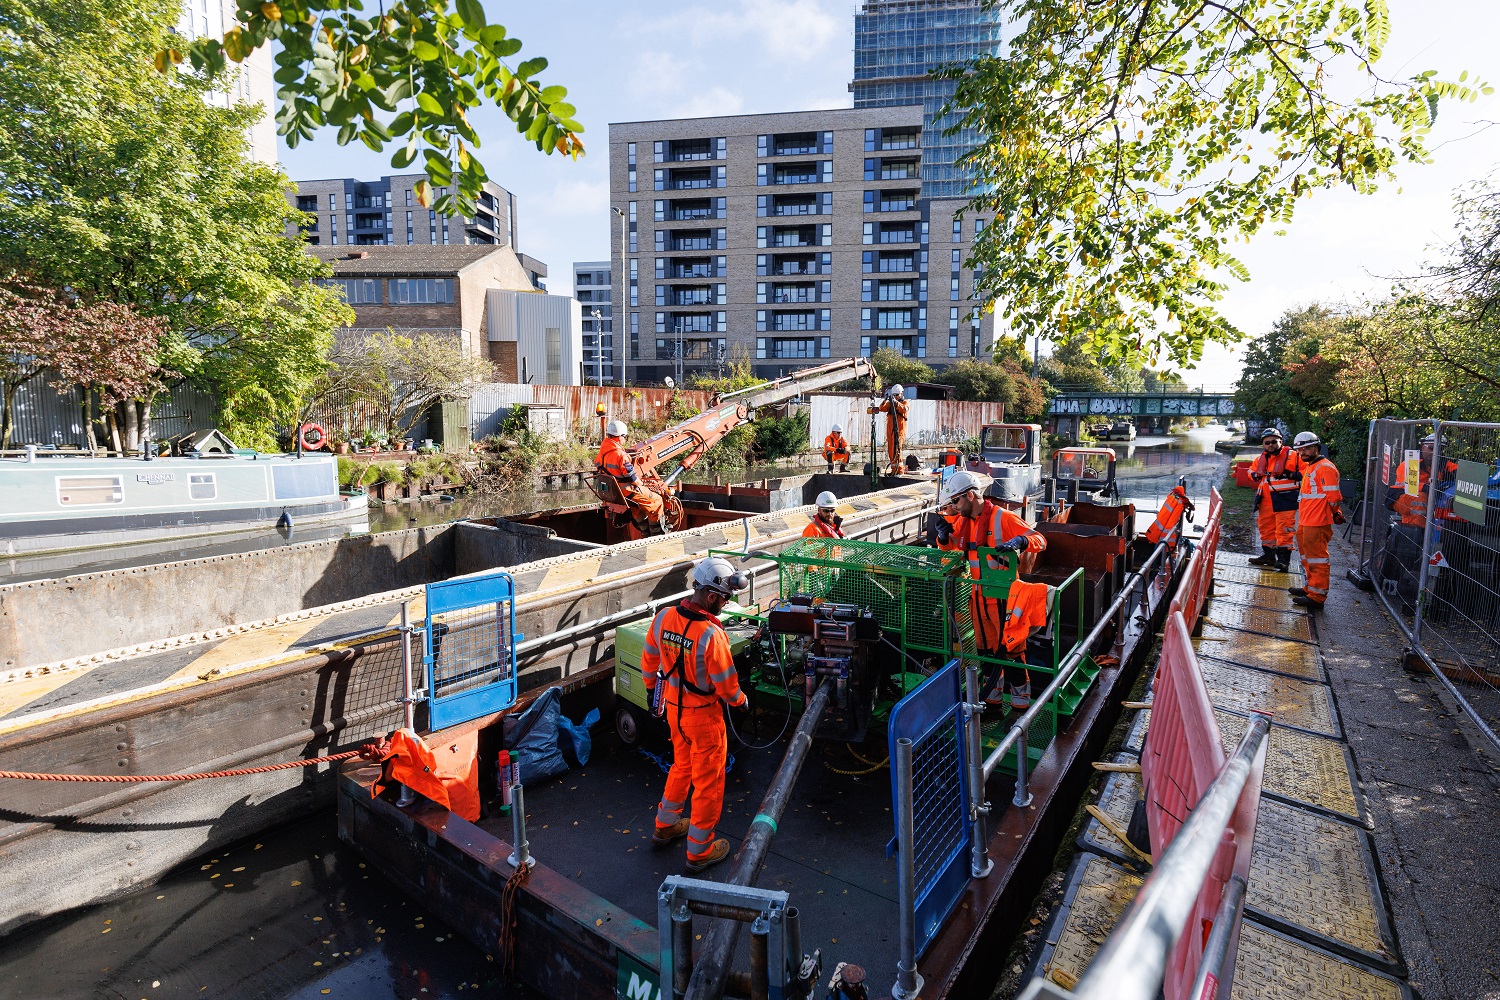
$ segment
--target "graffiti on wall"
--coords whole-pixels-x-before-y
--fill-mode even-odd
[[[1137,415],[1162,416],[1231,416],[1237,411],[1233,397],[1199,396],[1148,396],[1100,395],[1087,397],[1056,397],[1050,402],[1049,413],[1060,416],[1073,415],[1130,416]]]
[[[972,432],[964,427],[944,426],[936,429],[924,429],[911,436],[914,445],[948,445],[961,443],[969,438],[977,436],[977,432]]]

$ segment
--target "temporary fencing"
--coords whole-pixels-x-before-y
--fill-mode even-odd
[[[516,701],[516,645],[523,637],[514,633],[514,583],[510,574],[495,572],[426,586],[426,619],[422,631],[430,713],[429,727],[435,730],[462,723],[510,707]]]
[[[1213,586],[1213,574],[1222,519],[1222,498],[1216,488],[1211,491],[1207,519],[1202,536],[1190,560],[1182,581],[1169,607],[1169,613],[1181,613],[1191,633],[1202,610],[1203,605]]]
[[[1361,565],[1383,604],[1404,632],[1413,649],[1496,746],[1500,747],[1500,566],[1500,424],[1488,423],[1383,419],[1370,422],[1361,532]]]

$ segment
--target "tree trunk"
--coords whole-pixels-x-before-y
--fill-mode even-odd
[[[142,444],[153,439],[151,414],[152,406],[152,399],[142,400],[130,404],[137,411],[140,440]]]
[[[103,411],[110,442],[111,450],[120,457],[124,457],[123,445],[115,408],[111,407]]]
[[[80,409],[85,433],[85,445],[91,453],[97,449],[97,441],[95,432],[92,399],[92,395],[85,389],[81,393]]]
[[[0,449],[9,449],[13,431],[13,403],[20,386],[20,382],[12,381],[6,383],[3,408],[3,433],[0,433]]]
[[[122,449],[122,455],[127,451],[133,451],[138,450],[141,444],[141,439],[138,415],[134,401],[127,400],[116,405],[115,410],[117,422],[121,427]]]

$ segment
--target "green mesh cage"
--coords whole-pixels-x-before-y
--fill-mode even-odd
[[[889,638],[909,651],[951,656],[972,645],[967,561],[962,553],[919,547],[844,539],[806,538],[778,554],[780,593],[784,598],[799,594],[870,609]]]

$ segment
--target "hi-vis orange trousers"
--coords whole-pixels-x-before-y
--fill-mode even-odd
[[[1313,526],[1299,526],[1297,532],[1297,545],[1306,579],[1307,598],[1319,604],[1325,603],[1330,583],[1330,568],[1329,545],[1333,532],[1333,525],[1317,525]]]
[[[1282,548],[1289,549],[1293,548],[1296,510],[1280,511],[1273,510],[1269,497],[1263,497],[1257,516],[1257,524],[1261,546],[1269,548]]]
[[[727,732],[720,702],[705,706],[683,708],[679,714],[678,706],[669,701],[665,712],[672,731],[673,759],[656,818],[657,829],[670,827],[679,821],[691,789],[692,794],[687,852],[690,861],[703,859],[709,852],[714,842],[714,831],[722,811],[727,755]]]

